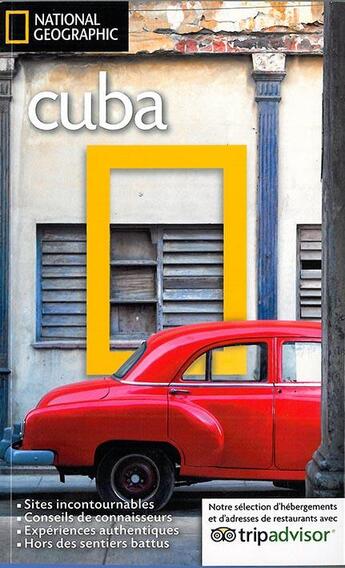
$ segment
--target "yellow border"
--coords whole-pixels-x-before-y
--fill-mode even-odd
[[[224,320],[242,320],[246,318],[246,147],[213,145],[211,146],[88,146],[87,151],[87,374],[92,375],[112,374],[128,357],[133,351],[110,351],[110,318],[109,313],[110,289],[110,173],[112,169],[223,169],[224,229]]]
[[[29,44],[29,10],[6,10],[5,15],[5,43],[13,45],[16,44]],[[9,19],[10,21],[10,16],[16,14],[25,14],[25,40],[11,40],[9,36],[10,26]]]

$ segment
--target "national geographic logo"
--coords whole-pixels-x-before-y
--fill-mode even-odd
[[[108,1],[84,2],[64,2],[0,2],[0,52],[48,53],[69,52],[125,52],[129,50],[128,39],[128,1],[114,2]]]
[[[5,44],[10,45],[29,44],[29,10],[5,10]]]
[[[328,542],[329,536],[335,533],[335,529],[331,530],[306,530],[302,527],[296,530],[289,529],[289,527],[285,527],[285,529],[276,531],[274,530],[269,531],[263,530],[258,530],[256,527],[252,530],[238,529],[234,529],[227,527],[219,527],[211,530],[211,539],[215,542],[226,542],[230,543],[236,541],[247,543],[253,542],[260,546],[265,543],[301,542],[306,543],[315,543]]]

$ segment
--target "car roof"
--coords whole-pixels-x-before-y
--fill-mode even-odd
[[[271,337],[298,338],[321,338],[321,324],[317,322],[265,320],[247,320],[245,321],[226,321],[188,325],[162,331],[154,334],[147,341],[147,347],[143,356],[124,379],[132,381],[159,380],[171,380],[182,365],[193,355],[213,343],[217,344],[229,340],[263,339]]]
[[[196,333],[202,333],[206,341],[208,336],[213,337],[215,332],[223,332],[232,336],[248,337],[259,332],[268,336],[294,336],[302,334],[311,335],[316,331],[318,335],[321,331],[321,322],[286,320],[246,320],[244,321],[224,321],[196,324],[189,325],[172,328],[158,332],[151,336],[148,340],[150,347],[155,348],[162,344],[175,339],[177,340],[183,337],[186,342],[194,337]]]

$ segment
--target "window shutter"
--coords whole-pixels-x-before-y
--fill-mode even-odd
[[[163,328],[201,322],[219,321],[223,319],[223,235],[221,227],[213,228],[163,229]]]
[[[38,320],[38,333],[39,339],[44,341],[85,340],[86,336],[86,245],[85,228],[81,226],[51,226],[39,229],[39,268],[40,280],[38,284],[38,289],[40,312]]]
[[[223,317],[223,232],[221,226],[134,227],[112,227],[111,234],[110,281],[110,308],[111,342],[131,346],[160,329],[201,322],[221,321]],[[38,229],[38,275],[37,296],[38,302],[37,341],[62,343],[66,345],[71,341],[85,343],[86,335],[86,242],[85,227],[81,225],[40,225]]]
[[[111,267],[110,299],[111,307],[110,315],[111,341],[121,341],[142,340],[156,331],[157,323],[157,288],[156,284],[157,276],[157,246],[152,240],[151,230],[134,228],[121,229],[112,227],[111,234],[111,257],[110,261]]]
[[[312,226],[298,227],[298,243],[299,265],[299,315],[300,319],[313,320],[321,320],[321,257],[322,253],[321,230],[321,225],[316,225]]]

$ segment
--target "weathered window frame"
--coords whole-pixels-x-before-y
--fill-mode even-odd
[[[85,245],[86,247],[86,228],[85,224],[68,223],[64,224],[37,224],[36,229],[36,316],[35,339],[32,345],[38,349],[85,349],[86,345],[86,339],[69,338],[67,339],[50,339],[42,336],[43,304],[43,292],[42,285],[43,281],[42,268],[42,258],[43,252],[42,248],[44,235],[46,231],[60,231],[77,230],[85,234]],[[86,251],[85,253],[85,297],[86,295]],[[53,239],[59,242],[58,238]],[[83,243],[84,239],[80,239]],[[86,305],[86,297],[85,299],[85,307]],[[66,278],[65,274],[63,277]]]
[[[149,231],[152,243],[156,247],[154,260],[149,261],[147,266],[154,266],[155,272],[155,290],[150,299],[147,295],[146,301],[139,298],[133,301],[129,299],[127,289],[123,295],[126,299],[117,300],[111,297],[110,301],[112,305],[135,304],[139,306],[145,302],[155,306],[155,326],[150,333],[175,326],[202,321],[221,321],[223,317],[223,227],[219,224],[183,224],[143,225],[111,225],[111,231],[112,239],[117,232],[130,232]],[[148,337],[146,332],[135,339],[135,333],[128,336],[115,338],[111,335],[110,347],[137,347],[140,342]],[[129,264],[137,269],[145,268],[146,264],[144,259],[137,261],[123,258],[114,263],[116,272],[116,266],[122,268]],[[111,254],[113,259],[113,246],[111,246]],[[136,255],[137,260],[141,255]]]
[[[191,224],[187,225],[175,224],[156,225],[142,224],[110,225],[111,241],[118,231],[125,237],[121,244],[126,243],[126,234],[141,232],[148,234],[154,247],[154,254],[148,266],[154,266],[155,274],[155,300],[148,303],[155,305],[155,327],[148,333],[138,334],[130,333],[110,339],[110,347],[115,349],[135,348],[153,332],[175,325],[183,325],[184,319],[189,313],[193,321],[200,319],[211,321],[221,320],[223,316],[223,292],[222,285],[223,263],[223,227],[218,224]],[[86,329],[84,339],[56,337],[51,339],[43,336],[43,311],[44,307],[43,294],[43,278],[42,269],[43,251],[42,246],[47,232],[51,231],[53,235],[47,242],[59,243],[72,240],[67,237],[74,231],[80,234],[76,240],[86,242],[85,224],[38,224],[37,229],[37,249],[36,340],[33,345],[37,348],[86,349]],[[194,257],[192,266],[198,268],[193,287],[185,284],[186,291],[194,293],[196,297],[188,298],[178,293],[178,285],[175,297],[164,297],[165,287],[165,277],[168,282],[170,277],[165,275],[165,269],[170,274],[175,272],[171,269],[171,261],[178,242],[178,249],[182,243],[183,254]],[[133,261],[121,256],[121,260],[114,261],[113,249],[111,245],[110,265],[116,267],[141,267],[145,268],[147,263],[138,253]],[[110,297],[110,319],[113,305],[139,305],[147,303],[147,299],[117,299]],[[60,285],[46,288],[45,293],[51,294],[71,292],[76,292],[78,287],[71,286],[64,288]],[[58,318],[59,314],[63,316],[77,316],[84,315],[83,311],[79,314],[68,309],[70,299],[66,304],[66,312],[52,312],[49,317]],[[202,260],[195,262],[199,254],[216,255],[206,268]],[[201,315],[190,308],[189,302],[202,306]],[[196,286],[200,279],[210,278],[210,286]],[[72,321],[70,325],[61,323],[55,326],[60,328],[79,327]],[[65,279],[69,276],[60,272],[58,276],[50,274],[48,278]],[[169,322],[174,316],[167,316],[162,312],[175,314],[177,320],[181,317],[177,324]],[[46,303],[63,303],[61,299],[47,299]],[[215,287],[211,280],[221,280],[220,288]],[[57,248],[49,254],[59,255],[63,253]],[[85,279],[86,277],[86,256],[84,264],[77,263],[77,267],[85,267]],[[184,273],[173,258],[172,265],[178,267],[178,271]],[[206,242],[204,251],[198,248],[202,242]],[[72,300],[86,304],[86,300]],[[179,281],[184,284],[186,275]],[[164,260],[166,253],[171,260]],[[86,292],[86,280],[82,290]],[[199,264],[203,268],[201,277]],[[79,280],[83,275],[74,276]],[[172,307],[178,305],[177,311]],[[65,268],[70,267],[75,265],[69,264]],[[186,262],[187,268],[192,267]],[[53,272],[56,265],[52,264]],[[121,289],[118,296],[121,298]],[[212,309],[206,311],[211,305]],[[170,293],[175,291],[168,289]]]
[[[304,316],[302,310],[303,308],[301,299],[302,277],[302,266],[303,268],[302,250],[303,232],[308,231],[321,231],[321,224],[297,224],[296,245],[296,320],[314,321],[318,321],[321,319],[317,317],[310,317]],[[315,298],[320,296],[320,310],[321,308],[321,289],[322,269],[321,265],[321,274],[319,278],[316,274],[315,276],[315,280],[320,280],[320,293],[315,294]],[[315,305],[317,309],[318,302],[315,301]],[[321,242],[321,235],[320,237],[320,241],[314,241],[317,242]],[[312,293],[309,297],[313,298]],[[322,252],[322,243],[321,245],[321,254]],[[313,243],[313,240],[308,241]]]

